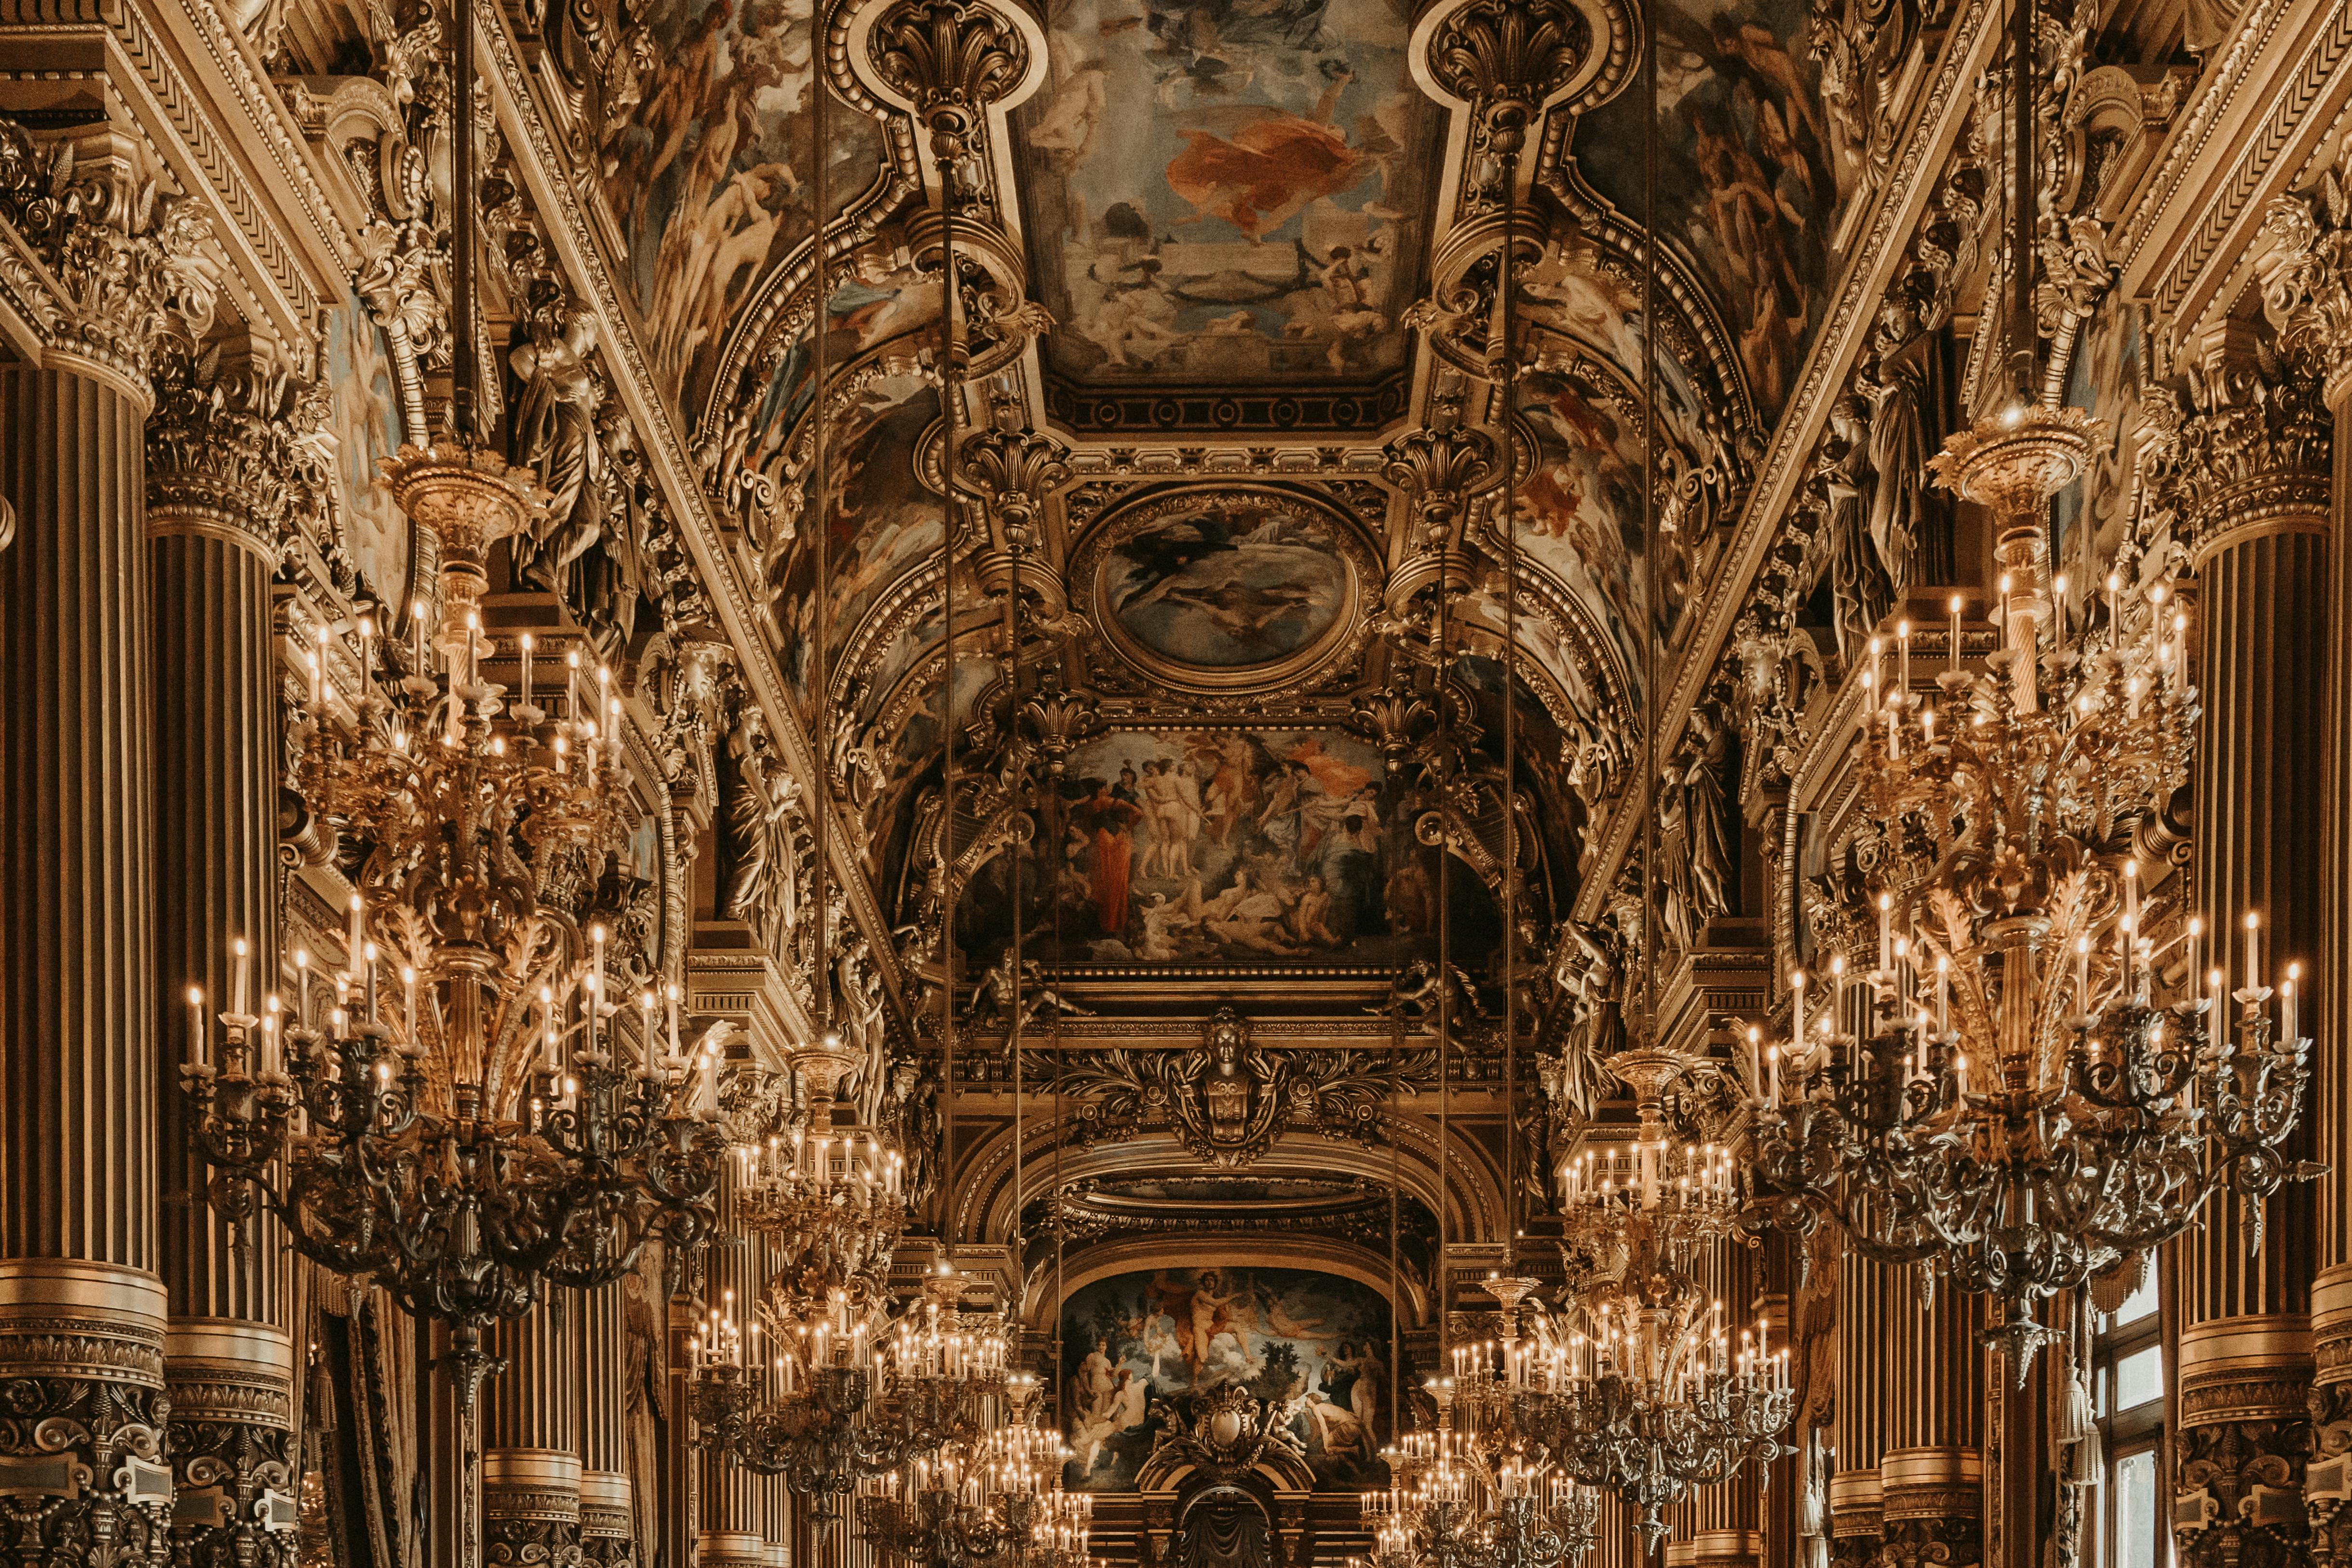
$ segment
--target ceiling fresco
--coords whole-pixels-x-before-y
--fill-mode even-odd
[[[1117,395],[1144,389],[1250,398],[1255,419],[1236,401],[1224,424],[1280,424],[1272,398],[1306,394],[1338,424],[1370,424],[1399,412],[1413,345],[1399,319],[1420,288],[1420,253],[1428,237],[1444,118],[1409,79],[1409,8],[1391,0],[1059,0],[1049,9],[1049,85],[1014,117],[1021,151],[1021,209],[1036,297],[1058,321],[1041,354],[1052,404],[1076,428],[1167,422],[1149,411],[1137,422]],[[1350,419],[1330,399],[1342,392],[1364,397]]]
[[[1037,808],[1038,826],[1021,857],[994,859],[964,892],[957,930],[962,947],[987,961],[1015,926],[1014,876],[1020,877],[1018,917],[1029,957],[1057,964],[1166,965],[1301,963],[1387,972],[1435,952],[1444,865],[1415,836],[1410,789],[1386,771],[1380,752],[1360,736],[1336,730],[1293,731],[1223,727],[1117,732],[1078,748],[1060,784]],[[1460,952],[1486,952],[1497,934],[1493,899],[1459,877],[1446,895]]]
[[[649,358],[689,420],[704,406],[731,320],[780,258],[808,242],[814,194],[811,0],[650,0],[632,32],[638,100],[607,127],[603,153],[604,195],[622,230],[627,280],[645,324]],[[880,126],[838,103],[828,119],[832,145],[828,194],[835,216],[872,192],[883,161]]]
[[[1622,94],[1580,124],[1573,142],[1578,170],[1622,216],[1639,224],[1645,213],[1643,151],[1654,143],[1658,153],[1657,224],[1696,279],[1711,281],[1714,301],[1737,338],[1738,354],[1756,404],[1769,416],[1783,405],[1823,314],[1832,276],[1831,239],[1840,205],[1832,130],[1822,106],[1818,68],[1805,40],[1811,9],[1803,0],[1672,0],[1644,8],[1659,35],[1658,109],[1655,124],[1644,126],[1638,94]]]
[[[1591,99],[1556,100],[1520,188],[1539,241],[1516,269],[1517,384],[1507,408],[1493,356],[1495,269],[1462,251],[1498,216],[1472,102],[1432,96],[1433,23],[1391,0],[1058,0],[956,55],[974,82],[1028,83],[975,128],[922,131],[923,96],[848,0],[831,8],[842,224],[825,298],[827,485],[815,500],[805,175],[809,76],[803,10],[667,0],[647,20],[661,54],[608,148],[606,194],[705,480],[761,583],[780,668],[814,730],[819,596],[832,697],[820,742],[859,816],[854,832],[889,919],[937,921],[946,488],[940,471],[940,208],[957,212],[960,322],[984,364],[959,388],[958,788],[984,791],[1045,679],[1077,715],[1018,856],[975,847],[950,926],[982,963],[1017,924],[1063,963],[1188,973],[1301,964],[1368,973],[1425,955],[1433,889],[1460,881],[1466,921],[1494,921],[1493,867],[1436,862],[1417,839],[1434,713],[1482,788],[1500,789],[1502,717],[1517,714],[1515,773],[1542,821],[1547,908],[1570,898],[1587,820],[1630,771],[1646,648],[1671,637],[1742,496],[1760,433],[1821,317],[1837,159],[1794,4],[1698,0],[1658,13],[1666,73],[1657,127],[1641,125],[1620,65],[1565,61],[1549,80],[1591,84]],[[1664,541],[1654,622],[1643,538],[1643,388],[1654,373]],[[1653,134],[1664,156],[1662,268],[1653,320],[1640,274],[1641,148]],[[1457,472],[1403,461],[1406,437],[1459,426],[1488,454]],[[1631,13],[1591,0],[1559,32],[1577,50],[1630,47]],[[1425,516],[1445,518],[1461,572],[1438,616]],[[1019,692],[1007,694],[1003,585],[1021,557]],[[953,817],[977,835],[1003,832],[1002,802],[960,796]],[[1019,474],[980,459],[974,439],[1031,443]],[[945,184],[924,170],[920,147],[967,147]],[[1457,655],[1439,692],[1432,650],[1442,624]]]

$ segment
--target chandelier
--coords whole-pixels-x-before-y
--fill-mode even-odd
[[[1014,1379],[1006,1394],[1012,1413],[998,1426],[974,1437],[952,1438],[933,1456],[918,1457],[885,1479],[885,1489],[859,1500],[859,1513],[868,1544],[888,1560],[917,1568],[1090,1568],[1091,1496],[1064,1491],[1060,1478],[1070,1452],[1059,1434],[1037,1424],[1034,1409],[1038,1384],[1026,1375]]]
[[[1009,1328],[1001,1313],[964,1313],[956,1307],[962,1279],[943,1262],[919,1300],[892,1322],[885,1318],[878,1272],[811,1291],[788,1269],[771,1279],[748,1338],[734,1319],[731,1292],[697,1335],[691,1350],[698,1446],[722,1451],[753,1473],[784,1476],[792,1490],[810,1497],[816,1518],[838,1518],[838,1500],[866,1482],[971,1440],[1000,1418],[1003,1405],[1034,1387],[1027,1374],[1008,1374]],[[755,1348],[764,1328],[766,1354]]]
[[[1638,1512],[1637,1529],[1647,1551],[1665,1531],[1664,1510],[1687,1489],[1727,1481],[1750,1458],[1761,1468],[1784,1450],[1778,1438],[1794,1412],[1786,1351],[1771,1351],[1762,1319],[1734,1345],[1720,1298],[1711,1298],[1702,1280],[1707,1259],[1735,1241],[1741,1220],[1730,1152],[1712,1145],[1675,1145],[1666,1135],[1664,1096],[1696,1065],[1672,1050],[1645,1047],[1622,1053],[1607,1063],[1635,1096],[1640,1120],[1633,1148],[1623,1156],[1588,1151],[1570,1166],[1562,1215],[1567,1289],[1558,1316],[1519,1310],[1533,1280],[1490,1280],[1488,1289],[1504,1300],[1503,1336],[1496,1354],[1473,1353],[1469,1368],[1477,1403],[1570,1478],[1612,1490]]]
[[[1859,870],[1819,913],[1832,973],[1810,1018],[1808,976],[1790,976],[1791,1029],[1750,1064],[1763,1095],[1750,1171],[1757,1197],[1799,1228],[1832,1218],[1864,1257],[1916,1264],[1998,1303],[2000,1321],[1988,1331],[2021,1381],[2046,1331],[2035,1320],[2037,1304],[2179,1235],[2215,1190],[2237,1193],[2258,1246],[2263,1199],[2315,1170],[2282,1155],[2311,1076],[2297,1016],[2297,965],[2266,977],[2257,914],[2244,916],[2241,939],[2187,921],[2186,988],[2162,1001],[2155,910],[2133,853],[2133,832],[2186,778],[2199,703],[2184,670],[2186,620],[2167,581],[2131,596],[2109,577],[2105,631],[2070,628],[2061,577],[2054,621],[2039,577],[2041,519],[2048,499],[2081,468],[2085,416],[2034,405],[1956,437],[1934,465],[1940,480],[2003,516],[2002,644],[1982,674],[1958,668],[1958,600],[1951,666],[1936,677],[1941,705],[1912,697],[1908,624],[1897,629],[1895,680],[1881,683],[1884,646],[1874,644],[1856,763]]]
[[[497,1361],[481,1347],[485,1326],[525,1311],[549,1284],[593,1287],[628,1271],[649,1236],[691,1246],[712,1219],[719,1154],[711,1058],[696,1081],[677,1040],[676,989],[670,989],[667,1040],[615,1026],[602,926],[583,931],[549,889],[597,861],[622,838],[620,720],[603,669],[585,692],[576,655],[569,661],[560,711],[537,706],[527,650],[520,702],[480,675],[492,648],[478,615],[488,547],[523,523],[531,495],[523,477],[478,451],[407,447],[388,476],[404,505],[441,530],[444,618],[434,669],[420,618],[404,647],[361,622],[356,689],[335,689],[323,630],[293,728],[298,789],[312,812],[368,848],[349,909],[347,968],[330,977],[297,951],[294,1005],[255,990],[276,959],[234,943],[230,1005],[208,1023],[203,995],[192,991],[192,1059],[184,1071],[215,1207],[236,1222],[266,1206],[284,1222],[294,1248],[339,1274],[371,1277],[413,1315],[449,1323],[463,1406]]]
[[[734,1146],[733,1214],[745,1229],[769,1235],[781,1255],[777,1279],[769,1289],[807,1300],[821,1298],[828,1287],[858,1288],[878,1297],[906,1216],[903,1156],[875,1129],[837,1128],[834,1121],[836,1087],[861,1061],[836,1033],[827,1029],[816,1045],[792,1052],[787,1059],[802,1108],[761,1141]]]
[[[1486,1434],[1454,1425],[1456,1380],[1440,1379],[1430,1385],[1439,1411],[1435,1427],[1406,1433],[1384,1456],[1391,1474],[1391,1487],[1361,1495],[1360,1515],[1373,1534],[1374,1549],[1369,1559],[1350,1559],[1351,1568],[1572,1568],[1593,1545],[1597,1531],[1600,1494],[1555,1465],[1525,1457],[1492,1426]],[[1510,1289],[1527,1280],[1491,1281]],[[1498,1460],[1490,1452],[1508,1448]]]

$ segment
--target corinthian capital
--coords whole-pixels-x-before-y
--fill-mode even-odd
[[[2214,367],[2192,375],[2187,393],[2152,399],[2146,415],[2154,468],[2151,495],[2158,505],[2174,512],[2179,535],[2200,560],[2228,541],[2252,531],[2322,525],[2328,513],[2330,426],[2316,379],[2266,350],[2247,362]]]
[[[155,343],[165,335],[196,340],[211,323],[219,286],[217,270],[202,252],[209,224],[187,198],[163,193],[112,135],[42,146],[14,121],[0,121],[0,216],[40,268],[37,273],[15,254],[0,264],[0,283],[41,333],[48,350],[110,373],[140,396],[146,396]]]
[[[2259,266],[2264,314],[2276,331],[2280,353],[2299,370],[2324,382],[2352,384],[2352,199],[2338,171],[2330,170],[2314,193],[2277,197],[2267,207],[2262,236],[2268,248]]]
[[[151,534],[203,533],[228,539],[275,563],[284,527],[310,490],[311,437],[325,423],[324,388],[294,383],[285,371],[254,363],[224,366],[218,348],[199,356],[166,354],[155,372],[156,404],[146,426],[148,519]]]

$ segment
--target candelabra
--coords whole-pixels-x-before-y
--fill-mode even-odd
[[[1859,872],[1816,911],[1817,934],[1832,951],[1830,996],[1807,1027],[1808,976],[1790,976],[1791,1030],[1768,1046],[1751,1031],[1752,1073],[1762,1089],[1751,1172],[1755,1197],[1787,1225],[1837,1221],[1865,1257],[1913,1264],[1996,1300],[2001,1321],[1990,1331],[2021,1383],[2042,1339],[2038,1303],[2180,1233],[2216,1189],[2237,1192],[2258,1238],[2263,1201],[2284,1182],[2315,1172],[2281,1154],[2310,1079],[2292,963],[2276,991],[2263,983],[2258,916],[2246,914],[2232,990],[2231,941],[2194,921],[2159,947],[2133,844],[2134,831],[2186,778],[2199,705],[2185,671],[2186,619],[2166,581],[2132,594],[2107,579],[2103,629],[2073,626],[2063,576],[2043,590],[2041,519],[2050,495],[2078,472],[2085,447],[2081,415],[2036,406],[1960,435],[1935,462],[1942,480],[2000,513],[2002,645],[1982,675],[1959,668],[1957,599],[1950,665],[1936,678],[1941,706],[1913,698],[1908,624],[1897,628],[1895,679],[1883,681],[1885,647],[1874,642],[1856,762]],[[2161,1001],[2166,954],[2184,941],[2187,984]],[[1875,922],[1875,965],[1850,973]]]
[[[459,1412],[470,1432],[479,1379],[498,1364],[482,1344],[487,1326],[526,1310],[549,1282],[590,1288],[625,1273],[650,1236],[691,1246],[712,1220],[719,1145],[708,1058],[696,1108],[671,994],[667,1051],[657,1057],[649,1010],[633,1047],[612,1026],[603,928],[583,931],[551,889],[598,861],[622,837],[620,716],[600,668],[590,707],[576,655],[568,661],[561,713],[536,705],[527,638],[520,701],[480,674],[493,647],[479,625],[486,552],[545,502],[525,475],[476,447],[407,447],[386,471],[401,505],[441,532],[443,620],[432,667],[421,604],[406,642],[358,623],[354,682],[338,689],[338,644],[324,629],[309,658],[309,694],[293,724],[297,784],[310,811],[366,848],[350,906],[344,969],[327,977],[297,951],[292,1009],[256,983],[277,958],[235,943],[231,1005],[208,1022],[205,997],[192,991],[191,1059],[183,1071],[215,1207],[238,1225],[265,1205],[284,1222],[291,1247],[333,1271],[373,1279],[413,1314],[449,1324]],[[460,1525],[468,1553],[478,1549],[478,1520]]]
[[[1429,1385],[1439,1410],[1436,1427],[1405,1434],[1385,1456],[1393,1484],[1360,1499],[1360,1515],[1372,1531],[1375,1549],[1368,1560],[1350,1560],[1356,1568],[1572,1568],[1595,1542],[1599,1494],[1554,1466],[1513,1453],[1491,1464],[1485,1456],[1493,1440],[1454,1425],[1456,1380],[1445,1379]]]
[[[1783,1451],[1779,1437],[1794,1411],[1785,1351],[1771,1351],[1762,1319],[1733,1346],[1720,1300],[1710,1300],[1701,1278],[1706,1254],[1728,1245],[1740,1224],[1729,1152],[1710,1146],[1675,1145],[1665,1137],[1664,1096],[1695,1065],[1673,1052],[1647,1047],[1620,1054],[1608,1064],[1633,1092],[1641,1119],[1633,1149],[1625,1157],[1587,1152],[1570,1167],[1562,1213],[1568,1287],[1559,1317],[1531,1313],[1523,1333],[1518,1303],[1532,1281],[1492,1280],[1488,1289],[1505,1300],[1504,1337],[1496,1358],[1475,1354],[1470,1369],[1479,1405],[1507,1406],[1520,1442],[1538,1446],[1569,1477],[1612,1489],[1640,1513],[1636,1528],[1648,1546],[1664,1534],[1664,1510],[1688,1488],[1727,1481],[1751,1458],[1761,1467]]]
[[[1034,1379],[1015,1378],[1007,1394],[1015,1414],[985,1434],[951,1439],[933,1456],[918,1457],[887,1480],[887,1490],[860,1500],[859,1511],[867,1542],[885,1556],[911,1568],[1090,1568],[1091,1497],[1063,1491],[1059,1478],[1069,1453],[1058,1434],[1039,1426],[1027,1406],[1034,1403]]]

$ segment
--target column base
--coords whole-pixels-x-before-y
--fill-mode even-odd
[[[482,1464],[483,1511],[487,1562],[492,1565],[541,1564],[560,1568],[581,1562],[582,1469],[579,1457],[568,1452],[541,1449],[491,1449],[485,1452]]]
[[[1874,1469],[1861,1469],[1836,1473],[1830,1480],[1831,1536],[1829,1549],[1833,1568],[1869,1568],[1876,1563],[1882,1543],[1883,1522],[1883,1492],[1880,1471]]]
[[[2313,1562],[2332,1568],[2352,1564],[2352,1264],[2336,1264],[2319,1271],[2313,1283],[2312,1324],[2314,1382],[2307,1409],[2312,1422],[2312,1449],[2305,1474],[2304,1498],[2310,1531],[2309,1550]]]
[[[702,1531],[697,1538],[697,1557],[701,1568],[768,1568],[767,1543],[759,1534],[727,1531]]]
[[[1762,1537],[1758,1531],[1732,1530],[1700,1531],[1685,1541],[1669,1542],[1664,1554],[1668,1568],[1755,1568],[1762,1554]]]
[[[1971,1568],[1983,1561],[1983,1484],[1981,1454],[1975,1448],[1937,1447],[1893,1449],[1883,1455],[1879,1472],[1883,1495],[1882,1561],[1890,1568]]]
[[[602,1568],[633,1568],[635,1559],[630,1479],[625,1474],[604,1471],[583,1471],[580,1483],[580,1522],[579,1542],[583,1562]]]
[[[168,1297],[156,1275],[108,1264],[55,1258],[0,1258],[0,1492],[17,1500],[0,1513],[0,1559],[35,1563],[158,1560],[164,1557],[173,1500],[173,1473],[163,1460],[163,1426],[171,1411],[163,1375]]]
[[[165,1379],[170,1399],[169,1452],[177,1489],[173,1521],[173,1562],[184,1567],[228,1561],[266,1568],[289,1568],[295,1560],[299,1508],[293,1451],[292,1343],[285,1331],[239,1319],[172,1319],[164,1345]]]
[[[2179,1412],[2173,1521],[2179,1568],[2298,1568],[2310,1560],[2311,1527],[2304,1490],[2312,1438],[2313,1339],[2310,1318],[2293,1314],[2226,1319],[2191,1325],[2183,1331],[2179,1350]]]

